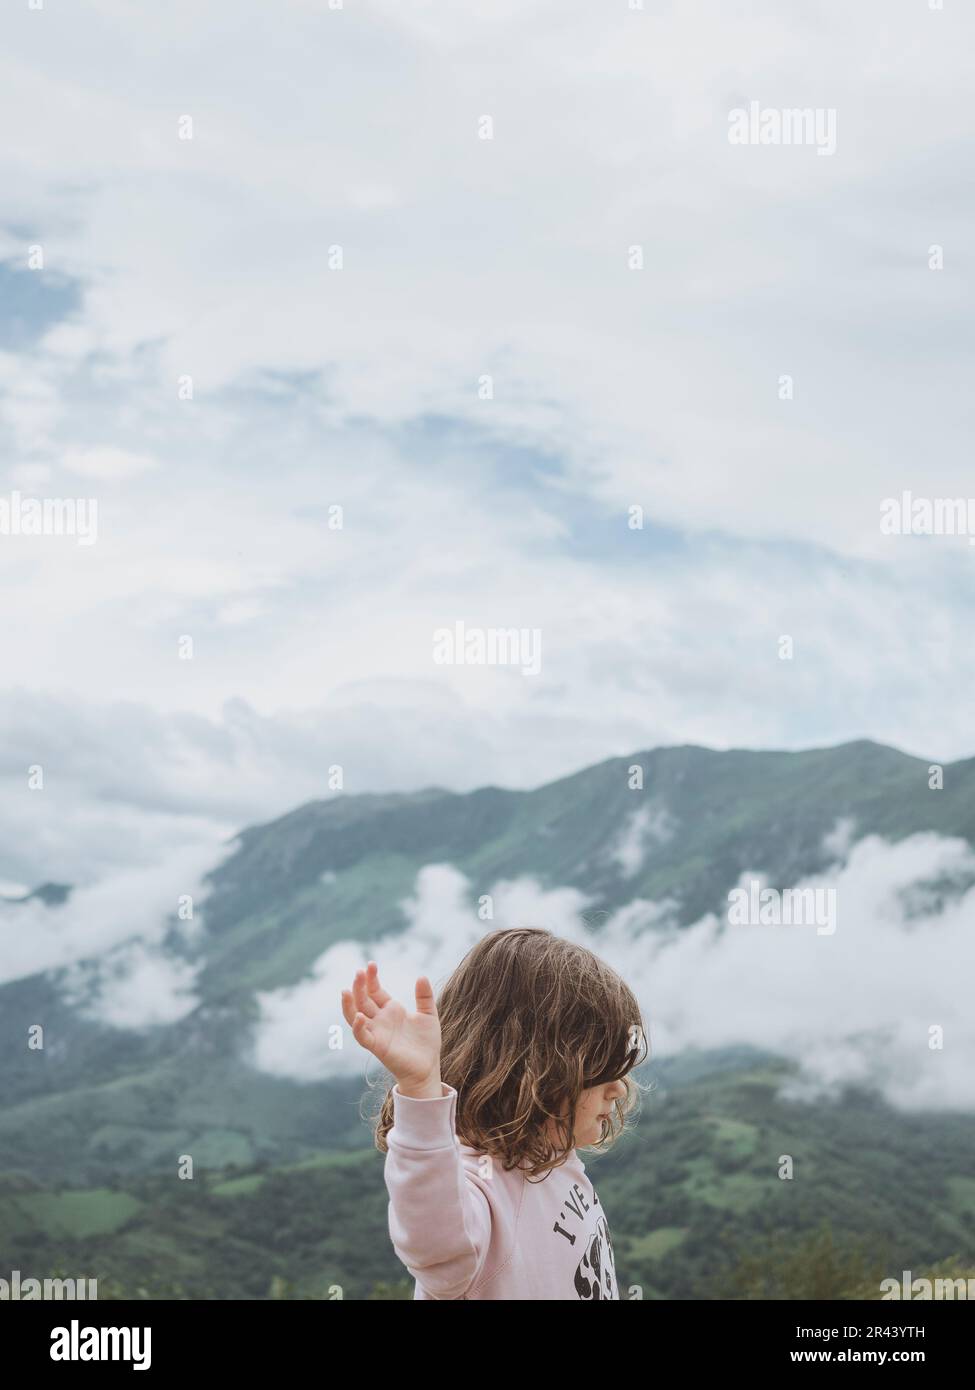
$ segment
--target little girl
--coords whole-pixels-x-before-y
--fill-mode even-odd
[[[606,1147],[619,1135],[640,1091],[628,1074],[647,1054],[638,1002],[618,975],[590,951],[536,927],[489,932],[467,955],[445,984],[437,1007],[429,979],[421,975],[415,986],[416,1013],[411,1013],[380,986],[376,962],[357,972],[352,989],[342,991],[343,1012],[357,1042],[374,1055],[395,1078],[376,1122],[376,1146],[386,1154],[385,1179],[389,1195],[389,1228],[395,1251],[416,1281],[414,1299],[528,1300],[620,1299],[606,1215],[574,1145]]]

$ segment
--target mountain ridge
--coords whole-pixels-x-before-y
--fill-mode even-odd
[[[408,928],[403,908],[424,866],[449,862],[469,883],[471,907],[500,882],[529,877],[545,889],[572,887],[584,895],[596,940],[603,920],[636,900],[673,903],[678,929],[721,910],[742,872],[760,872],[781,889],[828,868],[837,855],[823,844],[839,823],[848,822],[856,839],[874,833],[892,841],[923,831],[975,840],[975,759],[945,766],[945,790],[928,790],[926,761],[867,739],[832,748],[770,751],[677,745],[611,758],[531,790],[482,787],[465,793],[430,787],[418,792],[335,797],[306,803],[273,820],[242,829],[226,858],[207,875],[209,895],[199,906],[203,930],[194,943],[170,923],[169,949],[199,967],[196,1008],[177,1023],[139,1031],[116,1031],[79,1012],[61,997],[62,973],[48,972],[0,985],[0,1167],[28,1159],[39,1173],[64,1175],[80,1165],[93,1179],[106,1170],[148,1170],[175,1144],[207,1151],[217,1160],[298,1159],[317,1146],[361,1142],[356,1120],[345,1122],[329,1095],[354,1095],[345,1083],[294,1083],[253,1071],[244,1054],[258,1011],[256,994],[299,985],[328,948],[344,941],[372,942]],[[28,1053],[21,1039],[40,1018],[55,1043],[44,1054]],[[643,791],[628,788],[628,768],[644,768]]]

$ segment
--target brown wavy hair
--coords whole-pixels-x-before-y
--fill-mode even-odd
[[[467,954],[444,985],[436,1002],[442,1033],[440,1076],[457,1091],[456,1128],[460,1141],[500,1162],[505,1171],[522,1165],[530,1178],[543,1176],[566,1161],[575,1144],[574,1109],[584,1089],[624,1079],[628,1095],[614,1102],[612,1118],[600,1142],[585,1147],[601,1153],[611,1147],[625,1130],[627,1116],[637,1108],[641,1088],[629,1074],[649,1053],[638,1001],[620,976],[591,951],[541,928],[515,928],[489,932]],[[393,1124],[392,1081],[374,1121],[376,1148],[387,1152],[386,1136]],[[559,1143],[554,1142],[549,1132],[548,1120],[554,1121]]]

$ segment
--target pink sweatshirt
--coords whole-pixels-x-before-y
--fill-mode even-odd
[[[457,1090],[442,1082],[442,1096],[422,1099],[404,1096],[393,1086],[394,1123],[388,1133],[384,1174],[389,1196],[389,1228],[396,1254],[416,1280],[415,1300],[531,1300],[620,1299],[606,1215],[576,1151],[542,1180],[529,1182],[521,1170],[504,1171],[500,1163],[459,1142],[455,1129]]]

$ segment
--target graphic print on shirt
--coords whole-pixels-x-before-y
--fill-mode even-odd
[[[574,1283],[578,1298],[588,1300],[619,1298],[616,1282],[612,1247],[606,1218],[601,1216],[596,1231],[590,1236],[587,1250],[575,1273]]]
[[[575,1246],[578,1239],[582,1252],[582,1257],[576,1269],[573,1282],[577,1297],[584,1300],[619,1299],[612,1243],[606,1218],[601,1214],[594,1230],[586,1230],[586,1214],[601,1206],[595,1189],[591,1187],[591,1203],[578,1183],[573,1183],[558,1220],[552,1229]]]

